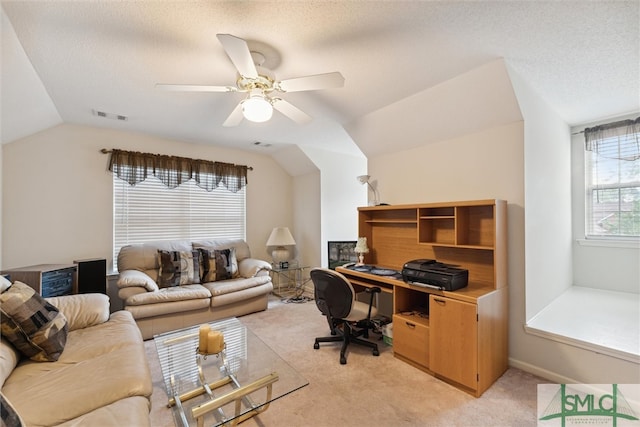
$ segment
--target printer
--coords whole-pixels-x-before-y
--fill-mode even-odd
[[[455,267],[442,263],[432,259],[417,259],[405,263],[402,270],[402,277],[405,282],[412,285],[434,288],[439,290],[454,291],[468,286],[468,270]]]

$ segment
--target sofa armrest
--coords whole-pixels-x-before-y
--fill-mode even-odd
[[[110,313],[109,306],[109,296],[97,293],[83,294],[44,298],[50,303],[57,308],[65,316],[70,331],[84,328],[100,324],[106,322],[109,318]]]
[[[150,276],[143,272],[138,270],[124,270],[119,273],[119,277],[117,283],[118,288],[121,289],[128,287],[142,287],[151,292],[159,290],[159,288],[157,284]]]
[[[268,275],[271,270],[271,264],[265,261],[257,259],[251,258],[246,258],[238,262],[238,270],[241,277],[248,278],[255,277],[257,276]]]

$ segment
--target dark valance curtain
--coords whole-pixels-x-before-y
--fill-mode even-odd
[[[607,158],[632,161],[640,158],[640,116],[634,120],[625,120],[584,129],[585,141],[585,149],[596,153],[603,157]]]
[[[235,193],[247,185],[247,166],[218,162],[155,154],[117,150],[113,149],[111,153],[108,169],[121,179],[127,181],[130,185],[134,185],[145,180],[150,175],[155,176],[169,188],[174,188],[193,178],[198,186],[210,192],[222,184],[230,191]]]

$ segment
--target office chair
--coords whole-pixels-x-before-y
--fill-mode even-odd
[[[327,319],[332,336],[315,338],[314,349],[319,349],[319,342],[342,342],[340,354],[340,364],[346,364],[345,352],[350,343],[360,344],[371,348],[374,356],[379,356],[378,344],[358,337],[368,338],[368,331],[373,327],[371,317],[377,315],[377,308],[372,306],[375,294],[382,292],[379,287],[366,288],[366,292],[370,294],[370,300],[368,304],[355,300],[356,295],[351,284],[345,276],[335,271],[322,268],[315,268],[310,271],[310,277],[314,285],[314,294],[317,307]],[[338,327],[342,324],[342,332]]]

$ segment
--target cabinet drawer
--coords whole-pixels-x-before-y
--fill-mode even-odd
[[[413,319],[405,316],[393,315],[393,348],[394,352],[416,363],[428,368],[429,362],[429,327],[423,323],[424,319]]]

